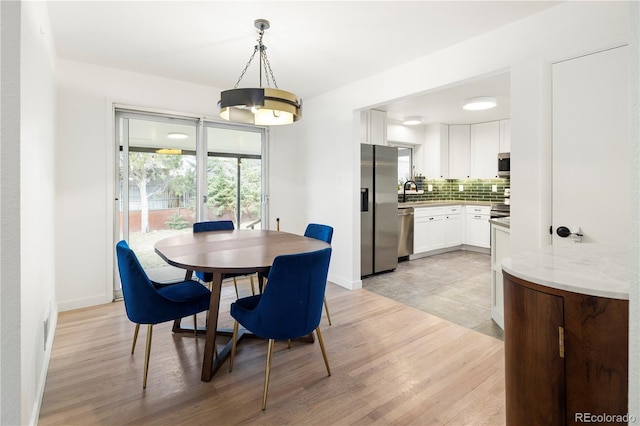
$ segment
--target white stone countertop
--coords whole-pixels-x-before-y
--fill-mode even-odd
[[[630,271],[628,250],[621,247],[603,245],[592,243],[576,243],[569,246],[549,246],[522,253],[503,259],[501,264],[504,271],[518,278],[540,285],[581,294],[617,299],[629,300],[629,283]]]
[[[502,217],[498,218],[494,218],[489,220],[490,223],[499,226],[507,228],[510,228],[510,217]]]

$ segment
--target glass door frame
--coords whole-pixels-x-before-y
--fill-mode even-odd
[[[114,105],[114,177],[114,206],[113,229],[114,243],[120,240],[120,206],[129,204],[129,191],[123,191],[120,195],[120,139],[122,139],[122,151],[124,160],[122,181],[129,182],[129,176],[128,157],[130,149],[129,143],[128,120],[135,119],[191,125],[197,126],[196,139],[196,217],[199,221],[204,220],[206,213],[207,175],[207,164],[208,154],[205,137],[205,128],[209,127],[257,133],[261,134],[261,218],[264,224],[268,224],[268,158],[267,158],[269,138],[268,128],[250,125],[236,124],[231,124],[201,117],[134,108]],[[117,262],[114,260],[114,300],[121,300],[122,298]],[[128,236],[129,228],[129,215],[123,215],[122,222],[123,236]],[[226,155],[233,157],[252,157],[244,155]],[[119,125],[122,117],[123,125]]]

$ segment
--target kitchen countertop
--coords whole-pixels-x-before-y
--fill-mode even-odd
[[[501,263],[503,270],[513,276],[535,284],[586,295],[625,300],[629,300],[629,281],[630,269],[628,255],[628,251],[621,247],[604,245],[592,243],[576,243],[569,246],[549,246],[521,253],[505,259]]]
[[[406,202],[398,202],[398,208],[411,207],[436,207],[441,206],[464,205],[492,206],[493,202],[483,201],[457,200],[439,200],[437,201],[428,201]]]
[[[510,228],[510,217],[501,217],[497,218],[493,218],[489,220],[490,223],[499,226],[507,228]]]

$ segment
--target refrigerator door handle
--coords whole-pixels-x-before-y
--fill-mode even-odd
[[[360,196],[361,202],[361,212],[368,212],[369,210],[369,188],[361,188],[361,198]]]

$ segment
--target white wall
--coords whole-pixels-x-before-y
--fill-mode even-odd
[[[45,347],[44,320],[50,316],[52,332],[56,322],[54,274],[54,187],[55,109],[54,49],[46,6],[40,2],[2,2],[2,127],[1,232],[1,307],[0,424],[35,424],[44,387],[52,340],[50,336]]]
[[[0,2],[0,11],[0,145],[0,424],[20,424],[22,419],[21,404],[21,345],[20,326],[21,322],[20,299],[20,161],[20,35],[21,7],[19,2]]]
[[[46,6],[41,2],[22,2],[21,93],[20,183],[21,189],[20,221],[21,279],[21,343],[22,419],[34,424],[38,419],[30,416],[37,415],[44,387],[53,334],[56,325],[55,286],[54,279],[56,268],[54,260],[54,242],[56,237],[54,215],[54,174],[56,111],[56,101],[54,63],[55,50]],[[44,321],[49,320],[50,334],[44,347]]]
[[[114,178],[113,103],[190,113],[200,116],[212,116],[217,110],[219,89],[64,60],[57,60],[58,109],[58,140],[56,154],[56,224],[60,237],[56,241],[56,278],[59,310],[65,310],[111,302],[113,297],[113,244]]]

